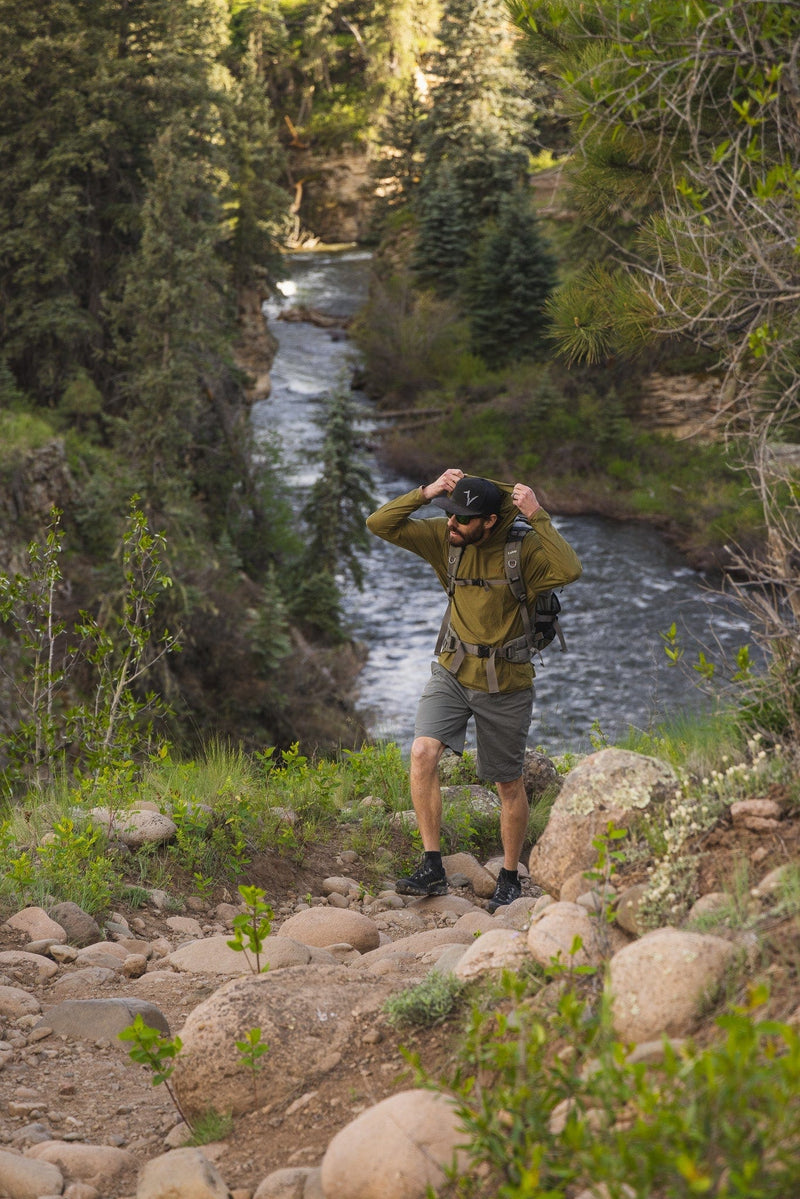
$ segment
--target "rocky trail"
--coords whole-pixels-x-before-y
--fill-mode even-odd
[[[694,908],[680,922],[647,932],[639,911],[648,864],[619,868],[602,896],[586,875],[597,854],[591,843],[611,819],[620,828],[674,787],[675,778],[666,764],[625,751],[603,750],[582,761],[568,776],[525,873],[522,899],[490,916],[485,906],[501,862],[459,854],[445,859],[451,884],[448,896],[419,900],[398,896],[391,886],[367,889],[367,863],[332,842],[309,853],[292,887],[285,862],[260,863],[259,883],[276,913],[263,953],[270,971],[256,975],[228,944],[240,905],[189,896],[180,912],[157,890],[141,908],[110,913],[102,928],[73,904],[24,908],[0,926],[0,1196],[17,1199],[63,1194],[71,1199],[231,1196],[235,1199],[423,1199],[460,1139],[452,1109],[439,1095],[423,1090],[407,1057],[416,1053],[431,1078],[451,1078],[461,1022],[457,1017],[432,1027],[398,1028],[386,1017],[385,1001],[435,971],[452,973],[465,984],[486,982],[503,970],[551,969],[582,938],[576,962],[599,968],[608,960],[616,1035],[639,1046],[711,1033],[708,1000],[735,966],[743,980],[766,970],[773,984],[771,1015],[799,1023],[798,917],[778,905],[782,877],[800,861],[800,819],[788,796],[775,791],[732,810],[702,842]],[[232,1113],[232,1126],[203,1147],[184,1148],[190,1135],[164,1085],[153,1087],[149,1069],[132,1061],[117,1034],[139,1011],[150,1025],[183,1040],[170,1083],[194,1125],[208,1109]],[[730,925],[726,887],[743,862],[751,869],[750,919]],[[248,1069],[236,1044],[254,1030],[268,1048],[256,1070]],[[597,920],[612,904],[615,921]]]

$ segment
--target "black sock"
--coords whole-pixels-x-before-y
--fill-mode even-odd
[[[443,870],[442,855],[440,851],[425,851],[424,856],[425,864],[433,867],[437,867]]]
[[[500,873],[506,878],[511,881],[518,882],[518,870],[510,870],[502,866]]]

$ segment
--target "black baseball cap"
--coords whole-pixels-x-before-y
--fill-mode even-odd
[[[464,516],[487,516],[494,513],[499,513],[503,502],[503,492],[491,481],[478,477],[464,477],[458,481],[451,493],[434,497],[430,502],[442,508],[449,514]]]

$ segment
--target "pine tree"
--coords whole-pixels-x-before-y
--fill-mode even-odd
[[[525,79],[515,60],[514,35],[503,0],[449,0],[443,15],[436,69],[440,78],[433,91],[432,105],[423,130],[424,163],[417,202],[420,225],[417,258],[423,278],[435,278],[425,264],[436,262],[441,291],[447,292],[464,266],[473,240],[483,222],[496,216],[502,200],[524,179],[527,163],[526,143],[532,133],[532,107],[525,98]],[[444,226],[448,235],[446,244],[437,245]]]
[[[226,318],[223,268],[217,252],[221,229],[208,166],[185,156],[183,146],[191,131],[179,122],[162,132],[153,154],[153,174],[142,210],[142,234],[138,251],[127,264],[122,301],[115,309],[119,372],[116,435],[138,462],[146,463],[151,485],[161,496],[188,482],[183,476],[198,439],[198,421],[205,408],[205,390],[225,349]]]
[[[488,223],[477,247],[464,287],[463,306],[470,321],[473,347],[490,366],[495,368],[520,359],[542,357],[544,352],[544,336],[548,323],[543,307],[556,281],[556,262],[542,236],[528,194],[519,189],[502,203],[497,220]]]
[[[326,431],[321,453],[321,474],[312,486],[303,513],[309,532],[308,561],[333,578],[340,572],[347,574],[359,589],[363,583],[363,569],[357,552],[368,548],[369,538],[365,524],[366,515],[374,506],[371,475],[364,459],[363,446],[356,428],[356,412],[352,402],[342,389],[329,397],[322,423]]]
[[[453,295],[459,287],[475,225],[470,215],[469,199],[455,170],[449,161],[443,161],[435,173],[429,173],[427,185],[417,200],[418,222],[418,236],[414,253],[413,264],[418,282],[445,297]]]

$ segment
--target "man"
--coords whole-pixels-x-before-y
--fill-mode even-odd
[[[366,520],[370,531],[392,543],[412,551],[431,564],[444,588],[448,588],[448,554],[461,550],[447,623],[438,642],[430,679],[420,698],[410,759],[410,789],[425,854],[417,871],[395,883],[399,893],[420,896],[442,895],[448,891],[440,844],[442,803],[438,767],[445,748],[462,754],[468,720],[475,718],[478,775],[495,782],[501,803],[500,822],[504,861],[489,907],[491,912],[521,896],[518,866],[530,814],[522,774],[533,699],[533,668],[526,644],[520,606],[505,578],[505,546],[508,530],[519,513],[530,521],[533,531],[522,539],[521,571],[530,603],[538,593],[570,583],[582,573],[578,557],[552,525],[530,486],[496,484],[488,479],[465,476],[460,468],[448,468],[434,481],[384,505]],[[446,519],[412,519],[414,511],[432,502],[448,514]]]

